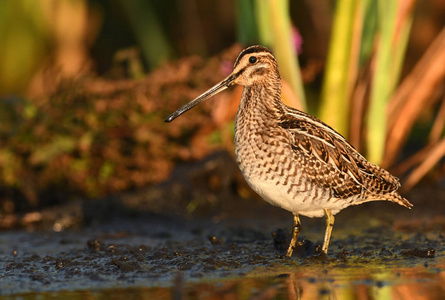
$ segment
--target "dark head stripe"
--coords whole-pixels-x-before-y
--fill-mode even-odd
[[[234,67],[236,67],[243,56],[254,53],[262,52],[266,52],[271,54],[273,57],[273,53],[267,48],[262,46],[256,45],[247,48],[240,53],[235,62]]]

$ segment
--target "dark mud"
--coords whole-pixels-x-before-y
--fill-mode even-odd
[[[292,259],[283,258],[291,235],[292,215],[256,199],[230,198],[228,193],[221,199],[214,199],[210,202],[201,199],[194,213],[187,213],[187,203],[166,198],[156,213],[145,208],[135,213],[126,194],[104,204],[79,204],[77,211],[83,211],[84,221],[67,229],[60,225],[31,227],[0,232],[0,292],[3,299],[14,299],[69,297],[73,299],[91,297],[107,297],[184,298],[266,299],[275,298],[307,299],[323,297],[352,298],[384,298],[405,299],[419,297],[437,299],[445,297],[445,218],[444,191],[436,188],[420,188],[407,195],[415,206],[411,211],[392,203],[376,202],[348,208],[337,215],[328,257],[321,256],[319,252],[324,232],[324,220],[302,218],[302,231]],[[59,217],[50,220],[63,220],[63,208],[57,212]],[[168,201],[173,211],[182,213],[168,213]],[[153,188],[138,193],[153,193]],[[68,214],[75,210],[70,203]],[[227,186],[233,188],[234,183],[229,180]],[[178,183],[173,180],[166,188]],[[145,198],[135,193],[134,198]]]
[[[341,214],[335,229],[328,259],[317,253],[323,234],[323,221],[305,219],[301,242],[291,260],[283,258],[290,230],[291,216],[272,209],[268,211],[259,212],[258,219],[230,219],[215,222],[210,219],[192,220],[155,216],[149,219],[124,220],[92,226],[78,230],[62,232],[5,232],[0,235],[0,263],[1,269],[0,285],[2,295],[26,296],[47,291],[52,295],[70,293],[82,297],[86,291],[102,294],[118,289],[124,294],[133,293],[152,296],[161,295],[168,297],[173,293],[188,295],[247,295],[263,295],[267,298],[280,294],[299,293],[319,294],[388,292],[406,293],[415,285],[417,292],[445,296],[445,291],[441,283],[445,278],[444,236],[439,228],[425,232],[406,232],[395,229],[393,225],[375,216],[370,217],[364,209],[349,221],[345,221]],[[276,242],[277,228],[285,238],[285,242]]]

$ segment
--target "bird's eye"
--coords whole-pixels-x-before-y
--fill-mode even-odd
[[[252,65],[253,64],[257,62],[257,57],[256,56],[253,56],[249,57],[249,61]]]

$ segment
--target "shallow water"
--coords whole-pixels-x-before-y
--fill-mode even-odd
[[[429,203],[423,200],[411,211],[390,203],[371,203],[349,208],[337,215],[328,257],[321,256],[318,250],[324,234],[324,220],[303,218],[299,245],[295,250],[292,259],[283,259],[290,237],[292,218],[289,213],[262,203],[250,202],[229,213],[190,218],[168,215],[149,215],[132,218],[116,218],[107,222],[96,223],[73,230],[55,232],[51,230],[29,231],[21,230],[0,232],[0,299],[116,299],[120,298],[155,299],[387,299],[445,299],[445,223],[443,203],[436,200]]]
[[[189,283],[182,273],[177,273],[170,286],[162,287],[144,287],[144,282],[132,287],[116,287],[111,289],[64,291],[17,294],[3,297],[6,299],[37,299],[52,299],[56,298],[73,299],[115,299],[125,297],[143,299],[169,299],[173,298],[200,299],[346,299],[443,299],[445,295],[445,262],[442,258],[432,262],[403,267],[379,265],[373,266],[366,265],[356,266],[349,266],[337,263],[312,266],[297,266],[260,268],[242,276],[220,280],[203,280],[199,282],[193,281]]]

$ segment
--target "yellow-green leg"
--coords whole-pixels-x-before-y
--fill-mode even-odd
[[[299,236],[301,224],[298,214],[294,214],[294,226],[292,234],[292,238],[288,249],[287,252],[286,256],[289,258],[291,257],[297,241],[298,236]]]
[[[326,221],[326,228],[322,250],[326,255],[327,253],[329,244],[332,231],[334,224],[334,220],[335,220],[334,216],[329,209],[324,209],[325,213]]]

